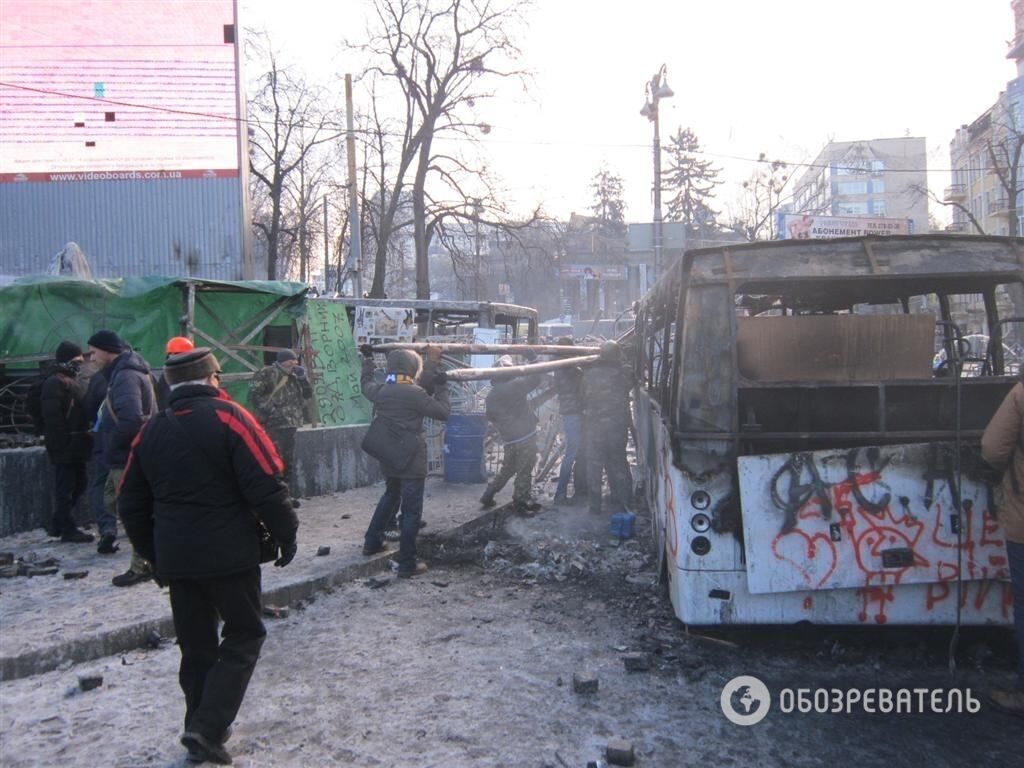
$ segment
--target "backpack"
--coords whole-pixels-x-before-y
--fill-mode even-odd
[[[32,422],[33,428],[36,435],[42,435],[44,426],[43,421],[41,398],[41,393],[43,385],[48,377],[40,374],[30,386],[25,398],[24,405],[25,412]]]

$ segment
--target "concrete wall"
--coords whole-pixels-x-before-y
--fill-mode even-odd
[[[43,447],[0,450],[0,537],[42,526],[45,521],[52,519],[54,506],[53,493],[53,470]]]
[[[299,496],[317,496],[371,484],[382,478],[378,462],[361,451],[360,445],[369,425],[344,426],[302,429],[296,435],[296,483]]]
[[[318,496],[374,483],[381,478],[378,462],[365,455],[359,447],[368,425],[300,429],[296,442],[296,460],[297,490],[299,496]],[[0,537],[41,527],[53,516],[53,471],[43,448],[0,450]],[[91,519],[83,498],[75,516],[80,520]]]

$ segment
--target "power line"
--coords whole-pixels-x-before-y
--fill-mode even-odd
[[[120,106],[195,117],[203,117],[246,125],[251,123],[260,124],[258,119],[175,108],[145,103],[127,102],[101,97],[75,94],[0,81],[0,87],[109,105]],[[434,140],[459,143],[488,144],[507,144],[537,147],[542,146],[558,147],[577,146],[611,149],[634,149],[648,151],[652,148],[649,143],[625,143],[565,141],[486,138],[459,138],[435,134]],[[847,170],[857,173],[866,172],[860,167],[787,160],[765,156],[752,157],[702,150],[689,155],[732,160],[753,164],[778,165],[783,167],[842,171]],[[885,168],[884,173],[953,173],[967,168]],[[405,133],[356,128],[354,133],[369,137],[403,138]],[[994,172],[1004,169],[997,166],[981,166],[973,168],[977,172]],[[292,123],[295,127],[318,128],[329,127],[299,122]]]

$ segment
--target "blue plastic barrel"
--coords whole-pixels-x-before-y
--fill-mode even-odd
[[[451,414],[446,422],[444,440],[444,478],[447,483],[481,483],[486,481],[483,452],[487,423],[486,415],[481,413]]]
[[[635,514],[630,512],[622,512],[611,515],[610,534],[613,536],[622,539],[629,539],[633,537],[635,518]]]

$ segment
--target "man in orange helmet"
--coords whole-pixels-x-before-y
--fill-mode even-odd
[[[182,336],[175,336],[168,340],[165,348],[166,360],[175,355],[180,354],[194,350],[194,343],[186,337]],[[158,409],[162,412],[168,407],[168,403],[170,392],[170,386],[166,381],[162,371],[156,387]]]

